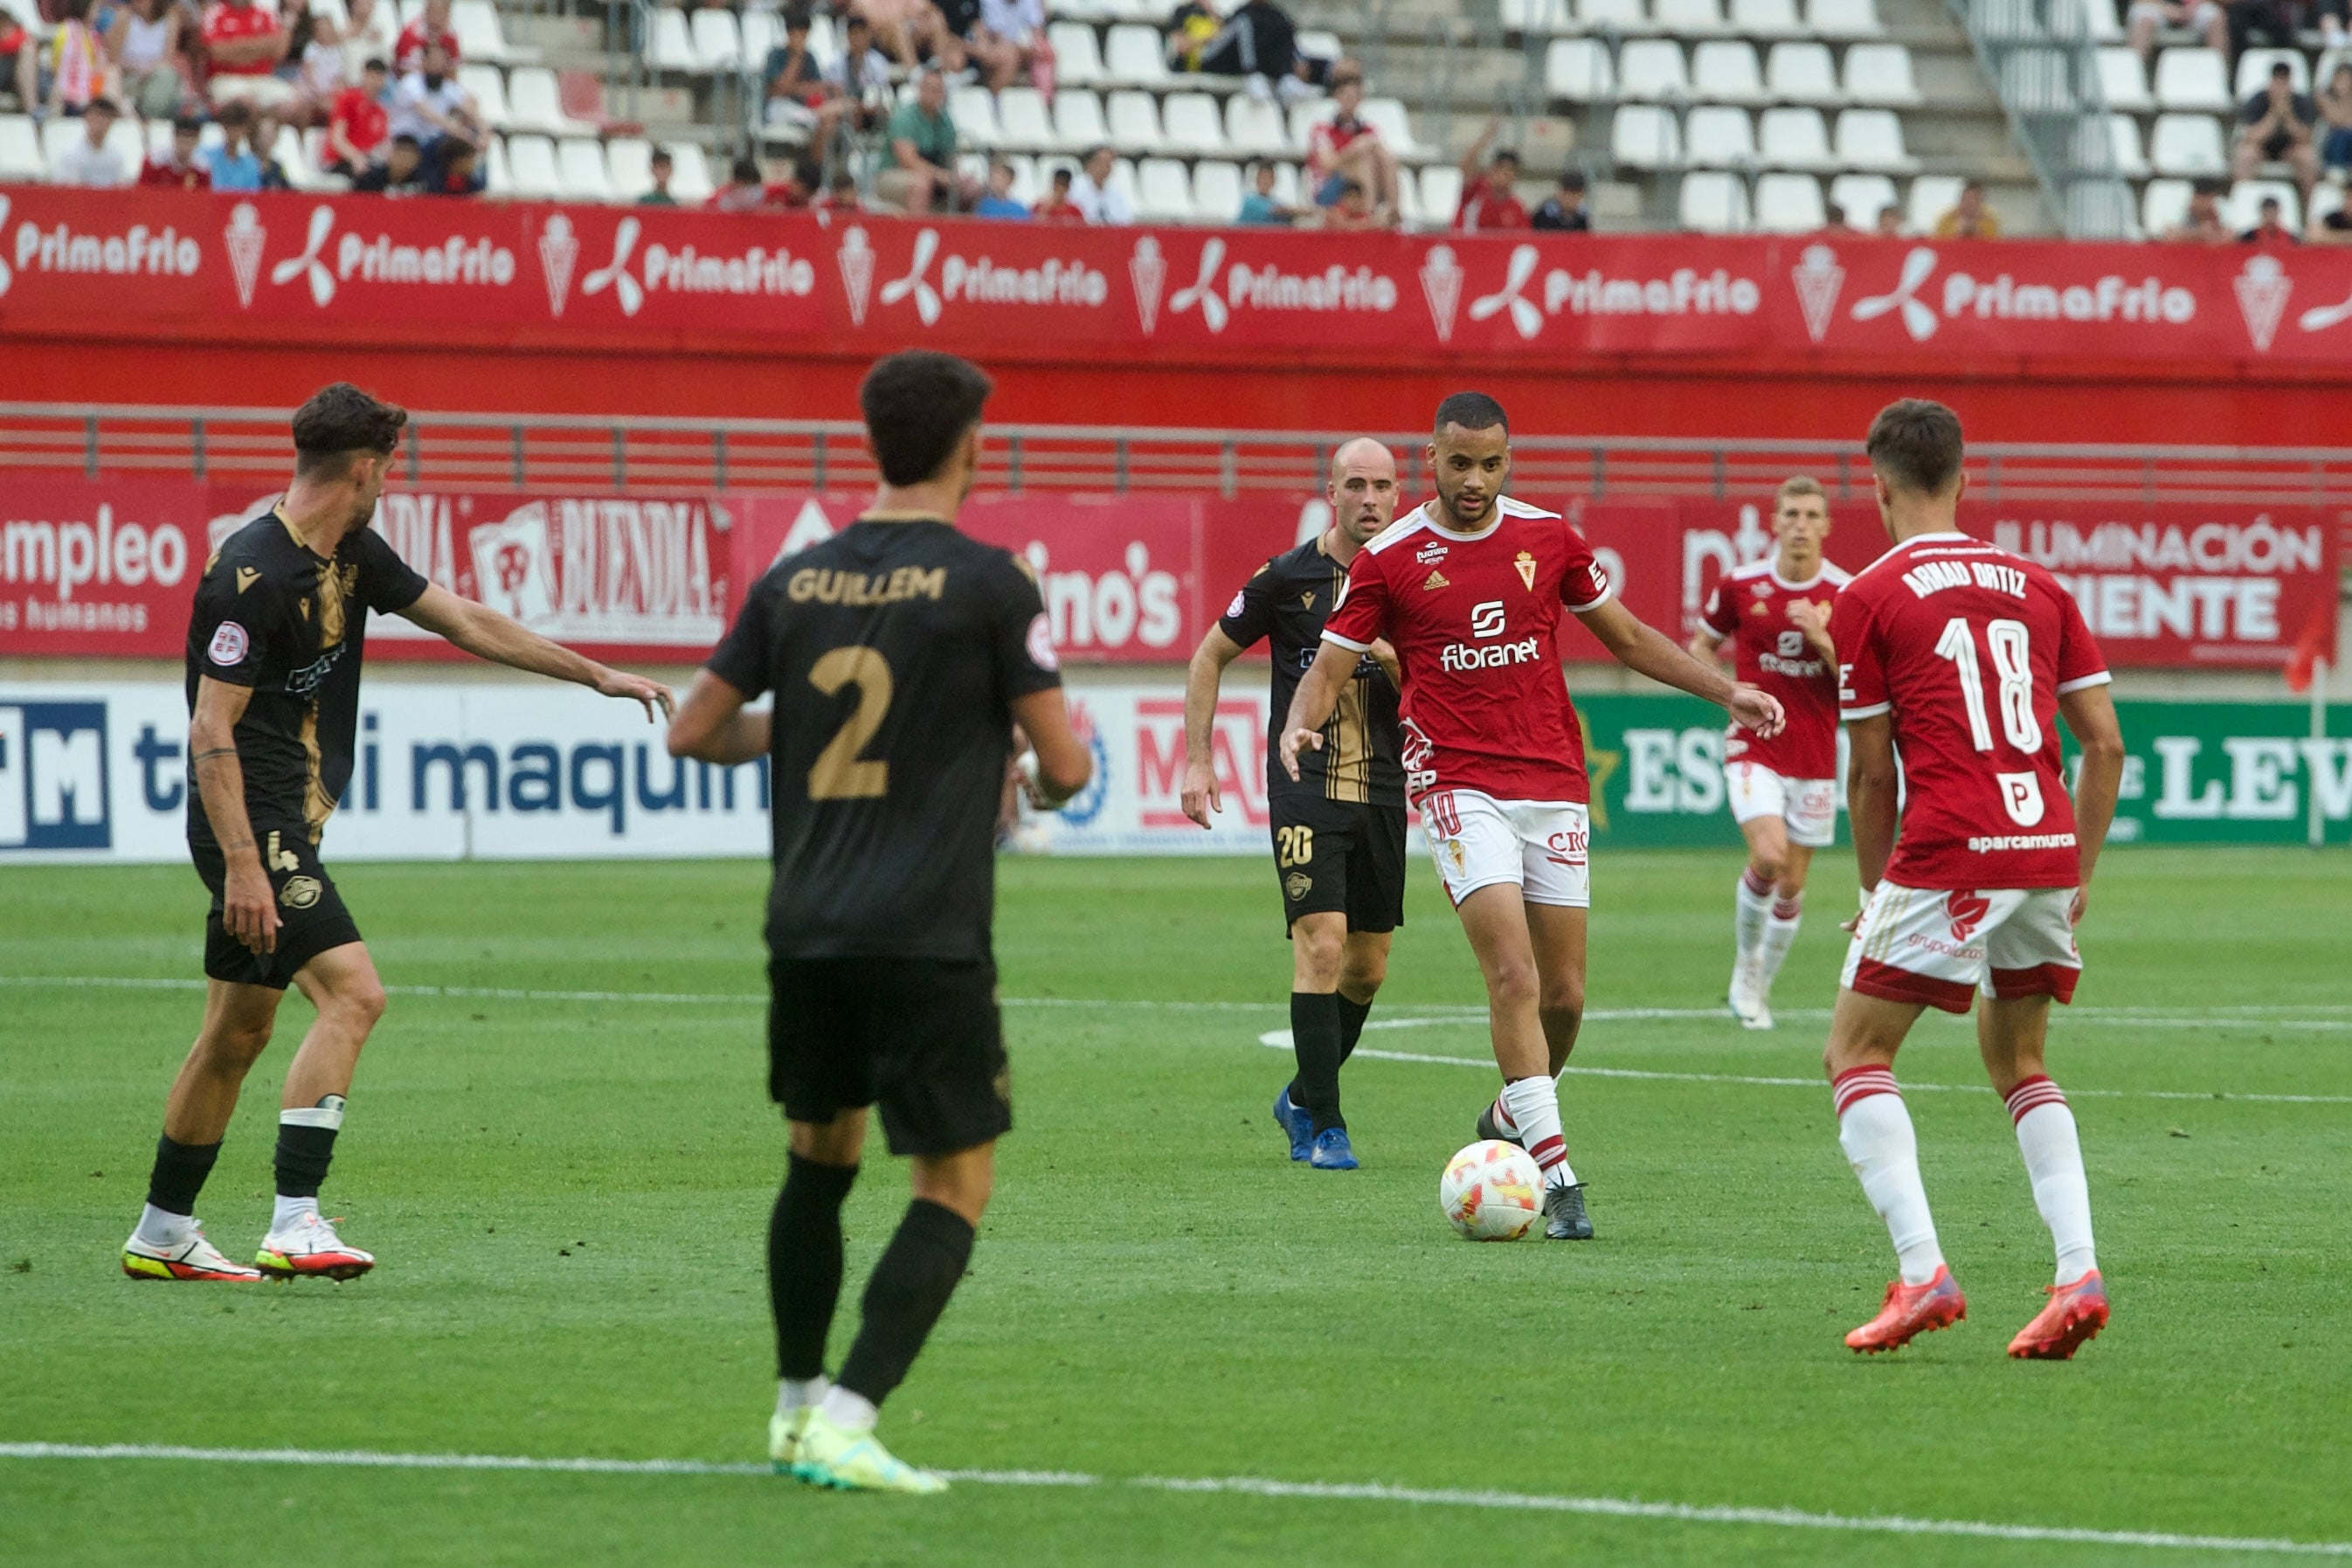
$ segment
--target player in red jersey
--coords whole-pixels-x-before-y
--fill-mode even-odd
[[[1894,1241],[1901,1269],[1876,1318],[1845,1336],[1856,1352],[1887,1351],[1965,1316],[1965,1303],[1941,1253],[1919,1174],[1913,1127],[1891,1070],[1897,1051],[1926,1005],[1965,1014],[1979,989],[1979,1047],[1994,1088],[2005,1098],[2039,1209],[2057,1248],[2053,1299],[2008,1347],[2012,1356],[2064,1359],[2108,1322],[2108,1307],[2094,1249],[2087,1187],[2074,1120],[2042,1062],[2050,1000],[2070,1000],[2082,966],[2073,936],[2116,800],[2124,755],[2104,661],[2072,597],[2039,565],[1958,531],[1955,509],[1965,486],[1959,420],[1940,403],[1907,399],[1882,410],[1868,433],[1877,502],[1895,547],[1842,590],[1832,618],[1850,747],[1849,811],[1864,892],[1825,1050],[1843,1147]],[[2057,723],[2062,716],[2084,754],[2072,802],[2065,789]],[[1897,803],[1896,751],[1906,791]]]
[[[1825,492],[1810,477],[1786,479],[1777,494],[1773,526],[1779,547],[1773,556],[1737,569],[1716,582],[1689,649],[1701,660],[1715,660],[1728,644],[1738,678],[1779,697],[1787,718],[1785,729],[1769,740],[1731,725],[1727,731],[1724,772],[1730,810],[1748,845],[1748,862],[1735,891],[1735,964],[1728,992],[1730,1010],[1750,1030],[1774,1027],[1768,1002],[1772,983],[1799,930],[1803,890],[1812,853],[1834,839],[1837,712],[1834,653],[1827,630],[1831,603],[1848,575],[1822,557],[1830,525]]]
[[[1574,1042],[1584,1006],[1589,833],[1580,727],[1564,687],[1556,635],[1563,612],[1574,614],[1627,667],[1728,707],[1737,720],[1769,736],[1782,725],[1779,701],[1698,661],[1622,608],[1584,540],[1559,516],[1505,497],[1511,462],[1505,410],[1484,393],[1458,392],[1440,403],[1426,455],[1438,496],[1389,527],[1354,557],[1344,591],[1322,633],[1324,646],[1294,695],[1279,743],[1283,766],[1297,779],[1301,747],[1320,747],[1322,727],[1362,653],[1385,637],[1400,659],[1405,792],[1419,804],[1435,862],[1483,970],[1503,1093],[1479,1118],[1479,1135],[1519,1141],[1545,1173],[1546,1236],[1561,1240],[1591,1237],[1580,1184],[1567,1161],[1555,1081]]]

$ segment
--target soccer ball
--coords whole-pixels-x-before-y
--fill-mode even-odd
[[[1465,1146],[1449,1160],[1440,1180],[1441,1208],[1455,1230],[1468,1239],[1486,1241],[1514,1241],[1527,1233],[1541,1210],[1541,1176],[1533,1159],[1520,1147],[1500,1140],[1486,1140]]]

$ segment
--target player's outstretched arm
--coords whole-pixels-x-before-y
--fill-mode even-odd
[[[2060,715],[2083,752],[2074,789],[2074,806],[2081,881],[2071,914],[2078,923],[2084,907],[2093,872],[2111,824],[2117,800],[2126,752],[2109,687],[2102,684],[2060,695]]]
[[[1280,759],[1290,779],[1299,780],[1298,753],[1302,747],[1322,748],[1322,727],[1328,720],[1347,681],[1351,677],[1360,657],[1360,651],[1326,639],[1295,692],[1279,741]]]
[[[1205,632],[1188,666],[1184,712],[1185,767],[1181,799],[1184,816],[1204,828],[1211,827],[1210,814],[1223,810],[1212,752],[1212,736],[1214,713],[1223,671],[1244,650],[1219,627],[1213,625]]]
[[[280,919],[246,809],[241,762],[233,740],[235,728],[251,699],[251,688],[202,675],[189,734],[190,775],[225,861],[224,924],[231,935],[257,954],[272,953]]]
[[[1846,722],[1849,744],[1848,816],[1856,852],[1861,885],[1866,890],[1876,887],[1891,855],[1896,833],[1898,804],[1896,766],[1890,717],[1884,714]]]
[[[586,686],[604,695],[639,700],[650,723],[671,713],[674,704],[670,690],[659,683],[611,669],[538,635],[499,612],[465,599],[434,584],[400,614],[478,658]]]
[[[1056,685],[1014,698],[1010,705],[1016,722],[1027,737],[1031,747],[1022,758],[1023,776],[1034,804],[1040,810],[1056,810],[1087,786],[1092,778],[1093,756],[1072,729],[1062,689]]]
[[[753,760],[769,751],[772,715],[766,710],[745,711],[745,695],[727,681],[707,669],[698,673],[686,698],[672,717],[665,744],[673,758],[684,758],[730,767]]]
[[[1726,707],[1731,718],[1768,738],[1779,733],[1785,720],[1779,700],[1756,688],[1733,681],[1714,662],[1704,662],[1645,623],[1612,597],[1578,617],[1619,663],[1654,680]]]

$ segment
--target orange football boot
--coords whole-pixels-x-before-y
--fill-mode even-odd
[[[2110,1309],[2101,1275],[2092,1269],[2073,1283],[2046,1287],[2051,1301],[2012,1340],[2007,1351],[2011,1358],[2068,1360],[2081,1345],[2097,1334],[2109,1322]]]
[[[1966,1300],[1945,1265],[1940,1265],[1930,1281],[1916,1286],[1905,1284],[1899,1278],[1889,1283],[1881,1310],[1872,1321],[1844,1335],[1845,1345],[1860,1354],[1871,1354],[1900,1348],[1918,1334],[1946,1328],[1966,1317]]]

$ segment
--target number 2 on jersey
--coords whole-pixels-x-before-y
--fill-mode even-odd
[[[2029,629],[2022,622],[1998,618],[1987,623],[1984,636],[1998,679],[1997,701],[2004,737],[2016,750],[2030,754],[2040,751],[2044,738],[2033,708]],[[1955,664],[1974,748],[1988,753],[1995,747],[1988,714],[1982,674],[1972,628],[1965,617],[1955,617],[1948,621],[1935,647],[1935,653]]]
[[[861,759],[858,754],[879,728],[893,699],[893,678],[887,661],[878,651],[859,644],[835,648],[815,661],[807,678],[818,691],[831,697],[845,686],[856,686],[858,702],[809,768],[806,790],[811,800],[880,798],[887,791],[888,766],[887,760]]]

